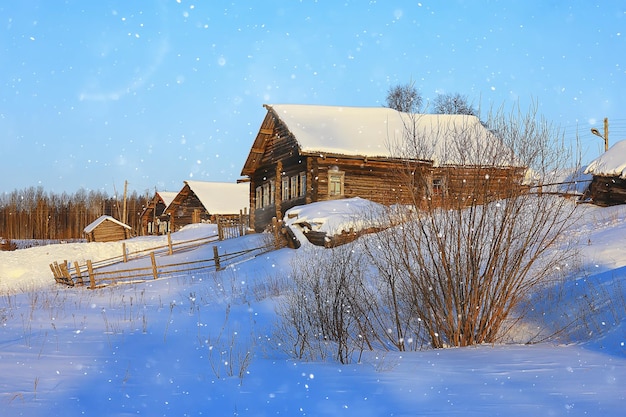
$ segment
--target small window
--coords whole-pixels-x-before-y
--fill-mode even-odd
[[[338,197],[344,195],[344,172],[338,171],[332,170],[334,171],[329,171],[328,176],[328,192],[329,196]]]
[[[290,191],[290,198],[297,198],[299,195],[299,186],[298,181],[299,183],[299,177],[297,176],[292,176],[290,179],[291,186]]]
[[[260,186],[256,187],[256,199],[255,206],[257,209],[262,208],[263,201],[262,192],[262,188],[263,187]]]
[[[431,192],[433,196],[444,196],[445,194],[445,186],[444,179],[440,177],[436,177],[432,179],[432,181]]]
[[[306,196],[306,172],[303,172],[299,174],[300,179],[299,196],[302,197],[302,196]]]
[[[275,192],[276,194],[275,186],[275,182],[273,178],[271,181],[270,179],[269,200],[269,205],[271,205],[275,204]]]
[[[281,194],[282,198],[283,201],[289,199],[289,178],[285,177],[283,177],[281,182],[282,186]]]
[[[262,187],[262,207],[266,207],[270,205],[270,185],[269,183],[265,183]]]

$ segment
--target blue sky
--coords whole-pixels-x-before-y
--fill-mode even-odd
[[[524,109],[535,99],[543,116],[564,130],[566,139],[580,138],[587,162],[600,154],[604,143],[589,132],[591,127],[602,129],[602,118],[609,117],[610,142],[626,138],[626,3],[620,0],[432,1],[334,1],[232,1],[20,0],[0,4],[0,122],[1,160],[0,193],[40,185],[47,191],[74,192],[80,188],[121,192],[125,179],[136,192],[160,190],[179,191],[183,180],[236,181],[265,113],[262,104],[290,103],[357,106],[381,106],[390,86],[413,81],[427,101],[440,93],[461,93],[484,108],[519,102]]]

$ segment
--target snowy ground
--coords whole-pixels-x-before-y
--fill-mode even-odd
[[[298,362],[283,355],[273,341],[275,295],[288,276],[293,258],[301,250],[279,249],[241,262],[222,271],[98,289],[67,288],[54,283],[48,264],[54,261],[80,261],[108,258],[121,255],[121,243],[81,243],[53,245],[0,253],[0,407],[3,416],[200,416],[322,416],[431,416],[623,415],[626,402],[626,302],[626,207],[600,208],[582,205],[583,219],[567,237],[580,242],[580,258],[586,269],[573,277],[558,307],[548,305],[542,313],[549,320],[561,321],[563,308],[575,315],[587,296],[595,295],[593,313],[575,333],[576,339],[567,344],[503,345],[403,353],[388,352],[368,353],[358,365]],[[261,246],[265,238],[260,234],[219,242],[220,253]],[[210,226],[198,224],[173,235],[174,242],[214,234]],[[131,251],[165,244],[163,237],[141,237],[126,242]],[[178,261],[213,257],[210,246],[170,256]],[[332,217],[320,210],[316,215],[321,220]],[[310,256],[323,256],[323,249],[316,249]]]

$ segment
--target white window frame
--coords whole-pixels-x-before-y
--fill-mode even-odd
[[[284,201],[289,199],[289,178],[285,176],[281,180],[281,192],[282,200]]]
[[[270,184],[267,182],[262,185],[262,206],[260,207],[266,207],[270,205]]]
[[[292,176],[290,179],[290,198],[293,199],[299,197],[299,176]]]
[[[256,190],[255,196],[256,194],[255,208],[259,209],[263,207],[263,195],[262,190],[263,192],[262,186],[257,186],[255,192]]]
[[[336,170],[329,170],[328,175],[328,195],[331,197],[340,197],[344,195],[344,190],[345,172]],[[339,184],[339,190],[336,190],[335,184]]]
[[[306,195],[306,172],[301,172],[299,175],[299,197],[307,196]]]

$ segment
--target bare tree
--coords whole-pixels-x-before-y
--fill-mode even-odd
[[[387,107],[394,109],[401,112],[410,113],[417,113],[420,108],[421,108],[423,100],[421,95],[415,87],[413,82],[410,83],[391,87],[388,91],[386,99]]]
[[[447,114],[470,115],[477,116],[477,112],[474,108],[468,101],[467,97],[459,94],[460,93],[450,93],[446,94],[440,94],[433,100],[433,113],[438,114]]]
[[[406,135],[395,147],[396,155],[406,160],[427,159],[439,161],[462,161],[454,170],[434,169],[421,171],[409,166],[402,175],[414,191],[413,200],[416,209],[404,211],[402,224],[367,240],[368,249],[389,293],[397,294],[392,301],[404,306],[403,321],[389,320],[411,326],[416,322],[420,326],[396,332],[400,338],[414,332],[435,347],[460,346],[497,342],[523,314],[520,308],[533,292],[549,281],[553,272],[567,262],[571,254],[562,240],[562,232],[573,224],[575,204],[559,196],[540,193],[541,189],[525,184],[530,176],[539,183],[554,183],[556,174],[571,163],[570,153],[563,144],[562,135],[548,123],[538,117],[534,106],[526,115],[517,109],[509,115],[500,110],[489,115],[488,123],[493,129],[488,140],[477,141],[475,136],[480,134],[482,126],[476,118],[460,118],[461,124],[430,132],[430,136],[415,128],[419,123],[408,121]],[[558,243],[564,246],[558,251],[547,251]],[[435,174],[440,178],[435,191],[433,184]],[[387,311],[395,312],[394,304]]]

